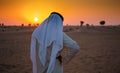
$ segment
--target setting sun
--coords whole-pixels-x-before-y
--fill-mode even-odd
[[[34,20],[36,22],[38,22],[38,17],[35,17]]]

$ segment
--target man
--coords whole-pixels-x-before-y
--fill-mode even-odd
[[[52,12],[48,18],[44,21],[43,22],[42,24],[35,29],[32,35],[31,42],[30,56],[33,66],[33,73],[63,73],[63,68],[62,64],[68,63],[72,58],[78,51],[80,47],[79,47],[75,41],[74,41],[68,36],[63,32],[63,23],[64,19],[62,15],[60,13],[56,12]],[[62,58],[60,54],[60,53],[62,50],[63,46],[65,46],[71,49],[71,50],[66,57]]]

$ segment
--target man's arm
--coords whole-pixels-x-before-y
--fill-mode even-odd
[[[63,42],[64,46],[71,49],[69,53],[63,58],[63,63],[68,63],[75,55],[79,50],[80,48],[78,44],[68,36],[66,35],[68,34],[63,33]]]

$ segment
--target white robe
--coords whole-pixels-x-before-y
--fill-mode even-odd
[[[35,62],[32,61],[33,65],[33,73],[46,73],[49,63],[50,59],[51,50],[51,46],[47,48],[50,48],[48,49],[47,50],[47,60],[46,58],[47,61],[44,67],[42,65],[39,59],[39,58],[38,54],[39,56],[38,51],[40,45],[37,40],[37,38],[33,35],[31,39],[31,49],[32,53],[31,54],[34,52],[36,52],[36,54],[34,54],[35,58],[34,57],[35,61],[34,59]],[[74,56],[78,51],[80,48],[77,44],[77,43],[64,33],[63,34],[63,46],[64,46],[71,49],[71,50],[67,55],[67,56],[63,58],[63,64],[68,63]],[[58,60],[59,59],[56,59],[54,68],[52,72],[53,73],[63,73],[63,67]]]

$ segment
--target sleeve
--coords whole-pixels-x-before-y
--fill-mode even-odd
[[[63,42],[64,46],[71,49],[69,53],[63,58],[63,63],[68,63],[74,56],[79,50],[80,48],[78,44],[77,45],[76,41],[73,40],[68,36],[64,33],[63,34]]]
[[[37,42],[35,37],[32,36],[31,40],[30,51],[30,58],[32,62],[33,69],[33,73],[37,73],[37,69],[36,56],[36,42]]]

